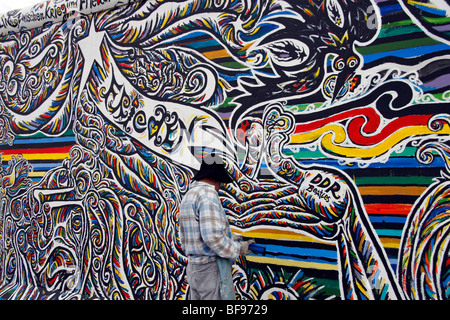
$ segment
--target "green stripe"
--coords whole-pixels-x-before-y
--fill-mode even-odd
[[[407,34],[418,33],[423,33],[423,30],[419,27],[415,25],[410,25],[412,26],[395,27],[385,28],[381,30],[379,35],[378,38],[383,38]]]
[[[38,132],[31,135],[17,135],[13,138],[16,140],[20,140],[22,139],[29,140],[37,138],[52,138],[52,136],[46,135],[47,134],[40,132]],[[73,136],[75,135],[72,129],[70,127],[62,136],[66,137],[67,136]],[[53,138],[57,139],[58,138],[57,136],[53,136]]]
[[[421,18],[430,23],[439,25],[449,23],[450,21],[450,17],[431,17],[421,16],[423,17]]]
[[[240,63],[231,61],[233,62],[224,62],[220,63],[221,66],[236,69],[248,69],[248,67]]]
[[[316,150],[312,151],[308,149],[304,148],[303,148],[298,152],[294,152],[288,148],[285,148],[283,151],[284,154],[294,156],[296,159],[301,160],[310,160],[325,159],[329,159],[328,157],[323,154],[320,150]],[[415,152],[416,154],[417,148],[415,147],[405,147],[401,152],[397,153],[398,152],[393,152],[390,156],[390,158],[403,157],[415,157]]]
[[[408,19],[407,20],[403,20],[395,22],[393,22],[386,24],[382,26],[382,29],[393,28],[401,27],[405,26],[416,25],[411,21],[413,20]]]
[[[359,186],[364,186],[364,185],[368,186],[372,185],[377,186],[384,186],[388,185],[397,186],[401,185],[416,186],[426,186],[430,185],[435,177],[419,176],[394,176],[390,177],[383,176],[379,177],[354,177],[355,183]]]

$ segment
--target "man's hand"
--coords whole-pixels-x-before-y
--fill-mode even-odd
[[[254,239],[251,239],[246,241],[241,242],[240,254],[244,255],[248,255],[253,253],[249,248],[250,244],[256,243]]]

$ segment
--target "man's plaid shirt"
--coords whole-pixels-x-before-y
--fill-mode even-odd
[[[218,195],[213,186],[204,182],[198,181],[194,181],[182,201],[180,207],[180,238],[183,249],[190,262],[198,264],[203,264],[209,262],[214,261],[216,256],[235,260],[239,256],[240,246],[239,242],[233,240],[230,227]]]

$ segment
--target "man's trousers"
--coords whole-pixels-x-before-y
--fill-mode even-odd
[[[198,264],[188,263],[187,270],[187,280],[190,287],[188,299],[191,300],[221,300],[220,289],[220,277],[217,262],[213,261],[205,264]]]

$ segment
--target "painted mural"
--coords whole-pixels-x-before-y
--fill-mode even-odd
[[[316,299],[393,299],[442,300],[450,298],[450,109],[450,5],[444,0],[162,0],[133,1],[92,0],[55,0],[0,15],[0,293],[2,299],[184,299],[190,287],[185,278],[186,261],[178,235],[178,209],[203,156],[212,150],[223,155],[235,182],[222,187],[219,193],[234,233],[254,239],[264,250],[238,259],[232,270],[237,299]]]

